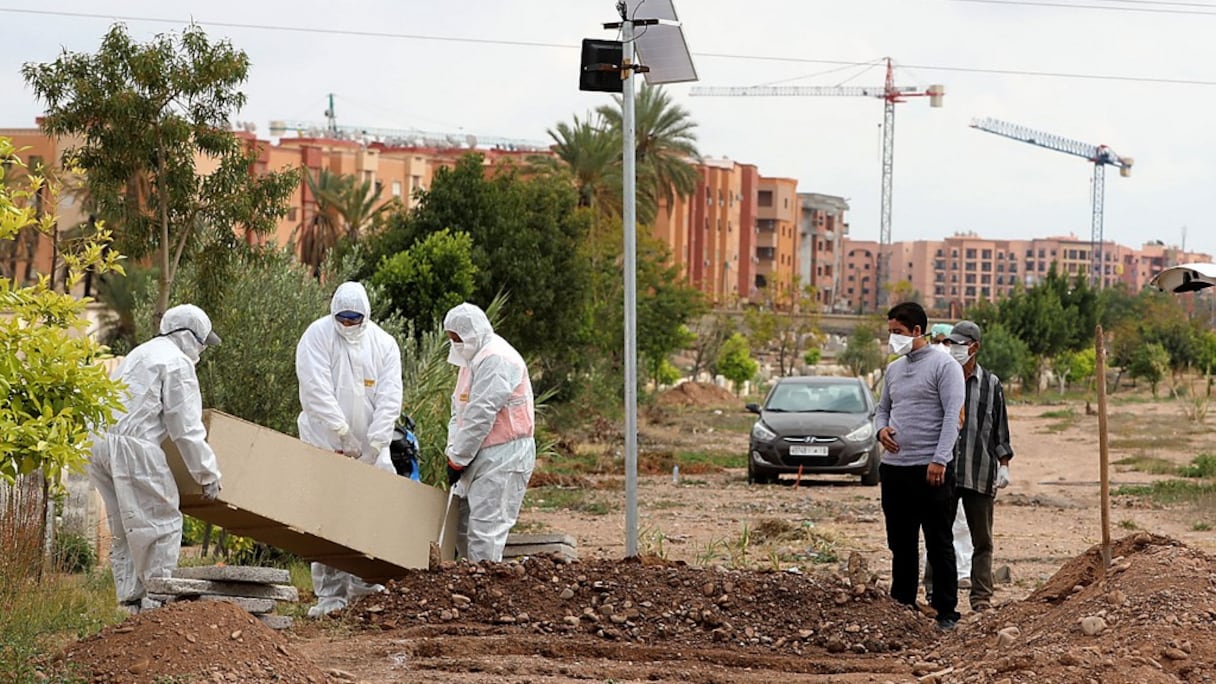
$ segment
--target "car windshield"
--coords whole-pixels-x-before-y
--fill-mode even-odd
[[[867,406],[859,384],[814,385],[795,383],[783,383],[775,387],[764,408],[769,411],[792,412],[824,412],[857,413],[866,412]]]

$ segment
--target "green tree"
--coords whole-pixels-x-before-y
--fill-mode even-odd
[[[370,179],[360,181],[355,175],[335,173],[323,168],[317,175],[306,171],[304,178],[317,203],[317,212],[297,228],[295,238],[300,244],[301,259],[318,271],[331,250],[341,242],[354,243],[375,226],[389,213],[397,209],[399,203],[396,198],[385,201],[380,200],[384,188],[374,185]]]
[[[410,248],[383,261],[372,279],[372,283],[383,289],[394,311],[415,324],[420,332],[438,324],[449,309],[471,298],[474,290],[476,270],[471,257],[472,240],[467,233],[453,233],[446,228],[430,235]]]
[[[686,324],[701,315],[706,308],[702,294],[684,283],[678,268],[660,256],[641,260],[638,265],[637,340],[639,354],[647,363],[650,379],[658,378],[663,365],[673,353],[685,348],[694,341],[695,337]]]
[[[654,213],[662,201],[671,206],[676,196],[689,196],[695,191],[699,177],[696,163],[701,159],[696,144],[695,123],[686,109],[675,103],[662,87],[643,84],[635,98],[635,138],[638,199],[638,225],[646,225],[654,221]],[[614,96],[615,104],[602,106],[597,111],[617,134],[622,130],[622,98]]]
[[[719,372],[728,380],[732,381],[736,395],[740,392],[742,384],[752,379],[758,370],[759,366],[758,362],[751,358],[748,341],[741,333],[734,333],[726,341],[722,347],[716,364]]]
[[[47,109],[40,125],[50,135],[72,142],[64,154],[65,167],[81,168],[99,215],[111,224],[119,250],[139,259],[152,254],[159,271],[157,314],[167,308],[179,264],[190,249],[239,228],[255,233],[270,232],[286,210],[286,201],[296,184],[295,173],[250,173],[258,157],[229,130],[229,118],[245,104],[245,96],[236,88],[248,78],[249,57],[226,41],[212,42],[198,25],[189,25],[181,34],[161,34],[145,45],[133,41],[122,24],[111,27],[96,54],[65,53],[52,63],[23,65],[23,77]],[[208,171],[198,168],[205,159]]]
[[[691,329],[695,338],[691,346],[693,365],[689,372],[694,379],[703,370],[713,373],[716,369],[716,363],[721,347],[734,331],[734,325],[730,317],[720,312],[708,315],[703,315],[696,320]]]
[[[1158,385],[1168,372],[1170,367],[1170,359],[1168,351],[1159,343],[1149,343],[1141,346],[1134,351],[1127,371],[1131,377],[1149,382],[1153,396],[1157,396]]]
[[[805,344],[814,342],[817,336],[817,317],[815,313],[815,289],[810,286],[801,287],[795,283],[794,291],[798,293],[788,310],[779,310],[774,300],[770,298],[759,307],[746,309],[743,321],[748,330],[751,342],[759,348],[767,348],[776,354],[780,376],[786,376],[793,372]]]
[[[878,334],[878,326],[871,323],[861,323],[856,326],[846,343],[846,348],[838,358],[838,362],[848,367],[855,376],[863,376],[881,367],[886,359],[879,345]]]
[[[977,359],[978,363],[1005,381],[1011,381],[1016,378],[1023,378],[1023,388],[1033,387],[1025,381],[1036,382],[1035,365],[1033,356],[1025,343],[1001,324],[996,323],[984,328],[983,339]]]
[[[593,119],[582,120],[576,115],[571,123],[560,122],[552,129],[546,131],[553,140],[552,153],[557,156],[539,156],[531,160],[532,164],[540,169],[551,171],[562,165],[569,171],[578,194],[579,206],[593,209],[605,216],[619,218],[621,213],[622,173],[621,163],[622,145],[618,133],[609,126],[599,114]]]
[[[589,276],[584,252],[578,249],[588,233],[590,215],[579,208],[576,190],[562,179],[544,176],[523,177],[514,167],[500,168],[487,178],[481,155],[467,154],[451,169],[440,169],[412,212],[394,214],[381,234],[371,241],[370,258],[365,262],[362,274],[369,277],[384,257],[389,257],[446,228],[472,237],[472,260],[477,269],[473,302],[490,302],[501,292],[510,295],[502,315],[500,332],[527,357],[538,359],[542,388],[554,386],[579,360]]]
[[[45,275],[33,286],[17,286],[10,277],[0,278],[0,306],[8,315],[0,318],[0,482],[13,483],[17,477],[41,470],[55,490],[65,469],[80,470],[87,459],[91,431],[111,423],[113,412],[121,407],[120,386],[109,378],[99,361],[107,357],[106,350],[85,334],[84,301],[53,291]],[[52,213],[39,214],[37,198],[44,192],[44,179],[33,173],[16,184],[8,176],[24,167],[9,139],[0,137],[0,242],[13,240],[31,227],[47,239],[54,239],[58,225]],[[86,267],[98,272],[121,271],[117,252],[102,250],[111,237],[103,228],[70,251],[59,254],[68,270],[68,288],[78,284]]]

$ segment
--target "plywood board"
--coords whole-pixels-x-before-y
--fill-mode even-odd
[[[214,503],[201,500],[201,488],[191,479],[177,450],[168,439],[164,446],[181,495],[182,512],[227,529],[230,533],[250,538],[355,574],[369,581],[380,582],[403,575],[403,570],[428,567],[430,542],[437,541],[446,510],[448,526],[441,557],[451,560],[454,556],[457,505],[447,510],[448,493],[307,444],[295,438],[210,409],[204,415],[210,445],[214,448],[223,478],[221,495]]]

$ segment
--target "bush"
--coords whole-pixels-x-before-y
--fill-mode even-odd
[[[373,284],[383,289],[394,311],[424,330],[440,322],[449,309],[471,298],[474,288],[474,279],[477,270],[472,261],[472,238],[466,233],[451,233],[447,228],[426,237],[406,250],[386,259],[379,267],[372,279]]]
[[[723,345],[717,363],[717,367],[720,373],[734,384],[735,392],[738,393],[742,384],[753,378],[758,370],[759,366],[758,362],[751,358],[747,339],[741,333],[733,333]]]
[[[97,560],[96,553],[89,541],[84,535],[72,532],[61,532],[54,538],[53,552],[54,566],[61,571],[75,574],[91,572],[96,565]]]
[[[822,350],[818,348],[812,348],[806,350],[803,355],[803,361],[808,366],[814,366],[818,364],[822,357]]]

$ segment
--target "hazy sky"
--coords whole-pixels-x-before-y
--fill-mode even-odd
[[[1112,148],[1136,161],[1130,179],[1107,169],[1106,237],[1134,247],[1152,239],[1179,244],[1186,226],[1186,247],[1216,254],[1210,199],[1214,176],[1215,118],[1216,0],[1050,0],[1050,5],[1105,5],[1113,10],[1036,5],[1049,0],[735,0],[676,0],[702,85],[805,84],[881,85],[884,73],[813,60],[867,63],[891,55],[898,63],[897,85],[945,84],[945,107],[932,110],[924,98],[897,106],[893,240],[936,239],[969,229],[988,237],[1022,238],[1073,233],[1087,240],[1090,233],[1089,164],[1083,160],[968,128],[974,116],[992,116]],[[0,0],[0,9],[98,14],[79,17],[0,11],[6,43],[0,63],[0,127],[31,126],[40,108],[18,73],[22,62],[52,60],[60,50],[94,51],[112,19],[124,19],[138,38],[182,27],[192,16],[212,35],[228,37],[252,57],[247,108],[236,118],[256,122],[263,136],[271,119],[322,121],[327,92],[335,94],[339,124],[445,131],[545,141],[547,128],[608,101],[609,95],[577,91],[578,45],[583,37],[613,38],[599,24],[616,19],[612,0],[447,0],[251,1],[95,0],[88,2]],[[800,190],[848,197],[853,237],[878,239],[881,101],[855,97],[723,98],[688,97],[690,84],[667,86],[698,122],[701,152],[758,165],[763,175],[797,177]],[[1192,81],[1184,83],[1062,78],[967,71],[977,69]],[[403,37],[294,31],[287,28],[398,34]],[[502,45],[486,41],[543,42],[544,46]],[[428,40],[420,36],[473,40]]]

